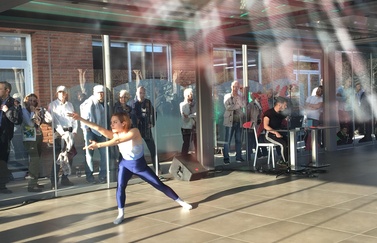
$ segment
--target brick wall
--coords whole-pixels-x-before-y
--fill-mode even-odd
[[[172,61],[172,69],[174,74],[174,70],[175,71],[179,72],[179,76],[177,80],[177,83],[182,86],[185,87],[191,84],[195,84],[196,80],[196,73],[195,46],[193,42],[187,42],[175,42],[171,43]]]
[[[92,36],[85,34],[68,33],[41,31],[38,31],[31,34],[32,56],[34,92],[38,95],[40,101],[40,105],[46,108],[52,99],[55,99],[55,94],[56,88],[60,85],[64,85],[69,89],[75,86],[79,85],[79,74],[78,69],[89,70],[86,74],[87,82],[93,82],[92,43]],[[51,126],[43,125],[44,142],[53,144],[53,132]]]
[[[78,69],[87,70],[86,76],[87,82],[93,82],[92,36],[87,34],[68,33],[41,31],[31,34],[32,50],[32,57],[34,85],[34,92],[38,95],[42,105],[45,106],[51,101],[51,94],[55,94],[57,86],[61,85],[65,85],[68,89],[79,84],[79,76]],[[50,87],[50,79],[51,81],[52,87]]]

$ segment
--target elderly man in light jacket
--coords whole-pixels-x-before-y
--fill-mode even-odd
[[[240,85],[237,81],[233,81],[231,85],[231,93],[226,94],[224,97],[224,103],[225,109],[224,116],[225,136],[225,141],[223,153],[224,157],[224,164],[230,164],[229,153],[229,148],[232,138],[233,134],[235,135],[236,155],[236,162],[243,162],[244,160],[242,157],[242,149],[241,138],[242,126],[244,118],[244,114],[243,109],[246,105],[245,99],[240,91]]]
[[[180,111],[182,120],[181,121],[181,130],[183,142],[181,153],[182,156],[186,156],[189,154],[189,150],[191,142],[192,141],[193,141],[195,148],[195,153],[197,149],[195,123],[196,115],[196,111],[195,102],[193,98],[193,90],[190,88],[188,88],[184,90],[184,101],[180,103]]]
[[[80,109],[81,117],[89,121],[97,124],[102,127],[108,127],[108,120],[105,116],[104,91],[104,85],[96,85],[93,89],[93,95],[91,96],[80,105]],[[84,135],[85,142],[85,146],[87,146],[91,143],[90,141],[102,142],[107,141],[105,137],[97,131],[90,128],[82,123],[81,122],[81,127],[83,131]],[[88,183],[98,183],[94,178],[93,173],[94,168],[93,163],[93,158],[94,150],[86,149],[86,165],[85,167],[86,179]],[[107,183],[106,175],[107,177],[106,156],[106,148],[104,147],[98,149],[100,154],[99,173],[99,183]]]

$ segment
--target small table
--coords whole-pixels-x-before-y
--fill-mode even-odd
[[[310,130],[311,134],[312,153],[311,154],[312,164],[303,166],[304,167],[312,168],[317,169],[326,167],[330,166],[330,164],[322,163],[319,162],[318,155],[318,133],[317,131],[326,129],[337,128],[336,126],[319,126],[317,127],[305,127],[293,129],[289,130],[289,145],[290,159],[291,169],[294,170],[299,170],[299,166],[296,164],[297,160],[297,132],[302,130],[303,129]]]

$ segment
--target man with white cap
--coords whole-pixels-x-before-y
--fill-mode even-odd
[[[58,86],[56,92],[56,99],[49,104],[48,110],[52,114],[55,133],[55,153],[58,157],[61,151],[68,149],[70,147],[70,151],[74,150],[73,143],[73,138],[77,133],[77,127],[78,129],[77,121],[66,115],[75,111],[72,103],[68,101],[68,97],[67,88],[64,86]],[[56,184],[60,181],[58,175],[61,168],[61,164],[56,163],[56,171],[53,165],[52,167],[51,176],[50,180],[51,180],[52,189],[56,188],[55,187],[55,178],[57,178]],[[71,186],[74,184],[68,179],[68,175],[63,173],[61,179],[61,186]],[[72,146],[68,146],[63,137],[70,138]],[[70,166],[72,166],[73,158],[70,156],[69,161]]]
[[[93,89],[93,95],[84,101],[80,106],[80,114],[84,119],[97,124],[102,127],[108,127],[108,121],[110,120],[105,118],[104,89],[104,85],[96,85]],[[100,133],[81,123],[81,127],[84,133],[85,145],[86,147],[92,143],[89,141],[102,142],[106,141],[106,137],[105,137]],[[94,150],[86,149],[86,165],[85,167],[86,179],[88,183],[96,183],[93,174],[94,169],[93,162],[93,158]],[[99,173],[99,183],[106,183],[107,179],[106,178],[107,173],[106,160],[106,148],[104,147],[98,149],[100,154]]]

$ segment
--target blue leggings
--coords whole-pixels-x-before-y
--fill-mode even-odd
[[[159,179],[149,167],[146,162],[146,161],[143,155],[142,157],[136,160],[128,160],[122,159],[120,163],[119,162],[118,182],[116,196],[117,200],[118,208],[124,208],[125,204],[126,197],[125,190],[127,186],[128,182],[131,178],[133,174],[137,175],[142,179],[166,195],[176,201],[180,197],[168,186],[163,183]]]

